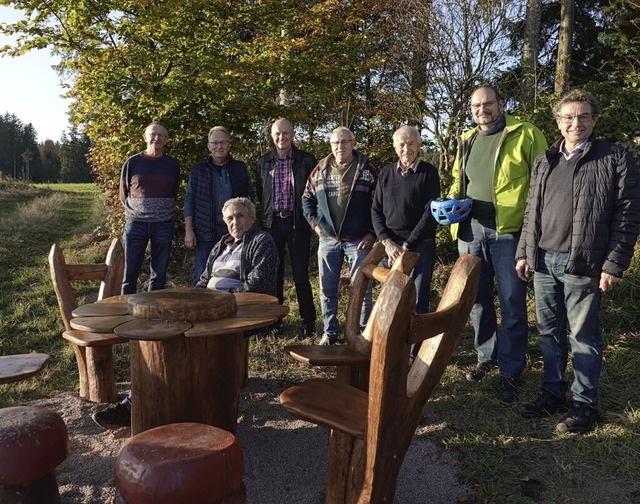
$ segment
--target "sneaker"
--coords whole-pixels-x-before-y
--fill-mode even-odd
[[[497,361],[493,360],[482,362],[477,364],[474,369],[466,374],[466,380],[471,381],[477,382],[483,379],[485,375],[497,366]]]
[[[597,424],[601,422],[601,418],[598,410],[584,403],[575,402],[568,414],[556,427],[556,432],[567,434],[581,434],[589,432],[595,428]]]
[[[525,418],[542,418],[559,411],[566,411],[567,407],[565,398],[560,398],[555,396],[546,390],[542,390],[537,399],[531,402],[523,404],[518,408],[518,413]]]
[[[500,400],[506,403],[511,403],[518,399],[518,380],[505,377],[501,377],[500,380],[500,393],[499,391]]]
[[[104,410],[97,412],[92,415],[94,422],[105,429],[116,429],[122,427],[131,427],[131,414],[128,408],[122,403],[116,403],[118,404],[113,404]]]
[[[326,346],[335,345],[337,342],[337,337],[324,334],[321,339],[319,343],[319,345]]]

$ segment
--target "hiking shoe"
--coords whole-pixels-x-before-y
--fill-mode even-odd
[[[118,403],[109,406],[109,407],[102,411],[97,412],[92,415],[94,422],[105,429],[116,429],[122,427],[131,427],[131,414],[128,408],[122,403]]]
[[[601,418],[598,410],[584,403],[575,402],[568,414],[556,427],[556,432],[561,433],[583,434],[589,432],[595,428],[597,424],[601,422]]]
[[[324,334],[321,339],[319,343],[319,345],[326,346],[335,345],[337,342],[338,337],[325,334]]]
[[[501,401],[507,403],[511,403],[518,399],[518,380],[505,377],[500,377],[500,389],[499,396]]]
[[[537,399],[531,402],[523,404],[518,408],[518,413],[525,418],[542,418],[559,411],[566,411],[567,407],[565,397],[560,398],[555,396],[546,390],[542,390]]]
[[[491,360],[479,363],[474,367],[474,369],[466,374],[466,380],[471,381],[477,382],[483,379],[485,375],[498,365],[495,360]]]

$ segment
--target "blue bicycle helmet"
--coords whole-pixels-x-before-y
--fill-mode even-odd
[[[473,201],[472,199],[467,197],[467,198],[461,200],[455,199],[444,199],[440,198],[431,202],[431,212],[436,221],[442,225],[447,225],[460,222],[467,218],[471,210]]]

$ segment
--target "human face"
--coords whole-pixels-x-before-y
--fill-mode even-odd
[[[585,102],[568,102],[562,106],[556,118],[557,125],[565,141],[565,148],[568,154],[592,135],[597,120],[597,115],[592,114],[592,108],[590,104]]]
[[[294,136],[293,126],[289,121],[282,119],[275,122],[274,123],[271,128],[271,136],[279,156],[283,157],[287,155],[291,149]]]
[[[161,157],[163,152],[164,146],[166,145],[168,138],[167,130],[163,126],[156,124],[151,124],[145,129],[144,138],[147,145],[146,154],[153,157]]]
[[[480,130],[488,130],[499,121],[503,113],[504,105],[504,101],[498,101],[493,90],[489,88],[478,88],[472,95],[470,102],[471,113],[474,121],[478,126]]]
[[[241,240],[246,232],[253,226],[254,220],[250,215],[247,209],[244,205],[236,204],[230,204],[225,209],[223,213],[223,217],[229,232],[235,241]]]
[[[397,154],[402,166],[409,167],[414,162],[418,155],[420,143],[413,133],[403,129],[396,131],[393,137],[393,144],[396,154]]]
[[[332,152],[336,160],[337,164],[342,165],[350,163],[353,159],[353,150],[355,142],[355,138],[351,132],[347,130],[340,130],[332,134],[330,141]]]
[[[223,131],[214,131],[209,135],[208,142],[208,148],[212,155],[213,160],[216,165],[221,165],[225,162],[230,150],[230,143],[228,135]]]

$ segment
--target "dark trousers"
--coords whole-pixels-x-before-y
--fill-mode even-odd
[[[306,327],[315,325],[316,313],[311,285],[309,278],[310,244],[311,230],[309,226],[305,226],[301,229],[294,228],[292,216],[284,218],[274,215],[273,222],[271,228],[266,230],[274,239],[278,253],[279,261],[277,276],[277,296],[281,305],[284,299],[285,247],[288,248],[293,280],[295,285],[300,315]]]

